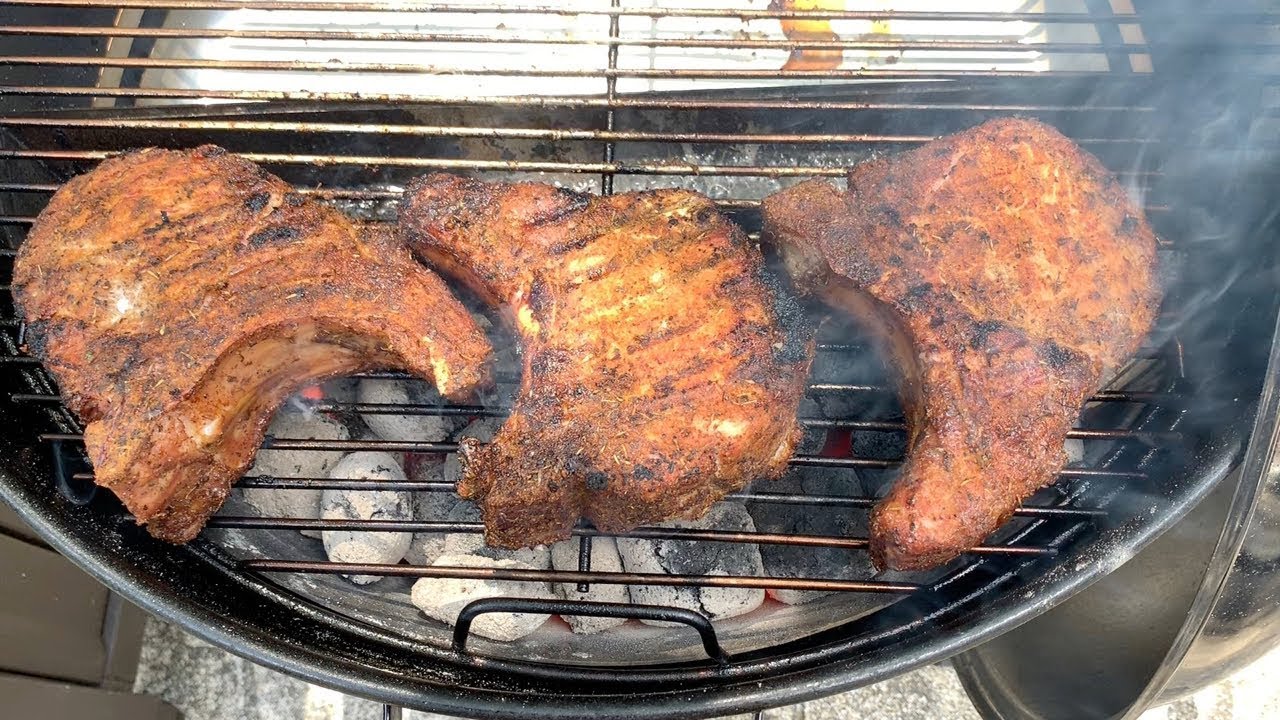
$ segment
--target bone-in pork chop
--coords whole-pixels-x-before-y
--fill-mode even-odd
[[[487,380],[490,349],[481,331],[439,278],[420,265],[386,233],[364,237],[339,211],[303,199],[285,182],[214,146],[183,152],[149,149],[108,160],[58,190],[21,247],[14,270],[15,294],[28,325],[27,346],[54,375],[70,408],[85,422],[85,441],[98,483],[112,489],[154,536],[177,543],[191,539],[224,500],[232,483],[250,464],[272,413],[291,391],[310,381],[380,367],[402,368],[431,381],[447,396],[460,399]]]
[[[486,183],[438,173],[413,182],[402,203],[399,222],[412,249],[444,273],[455,275],[509,314],[524,349],[524,374],[512,414],[490,445],[466,444],[460,493],[481,503],[488,544],[513,548],[564,539],[581,515],[605,531],[625,531],[647,522],[701,516],[713,502],[753,480],[780,475],[799,436],[796,415],[810,363],[812,341],[795,302],[766,284],[760,252],[701,195],[677,189],[592,198],[545,185]]]
[[[997,529],[1025,497],[1053,480],[1066,461],[1062,444],[1086,397],[1136,350],[1153,323],[1160,295],[1156,270],[1156,241],[1141,212],[1101,164],[1054,129],[1037,122],[1013,119],[992,121],[900,155],[861,164],[851,170],[847,193],[821,181],[807,181],[764,200],[765,234],[781,247],[796,284],[863,318],[896,356],[910,433],[907,460],[892,491],[876,508],[872,523],[872,555],[879,565],[902,570],[943,564]]]

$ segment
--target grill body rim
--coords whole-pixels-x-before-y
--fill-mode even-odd
[[[1174,701],[1227,678],[1260,658],[1280,640],[1280,608],[1270,601],[1280,584],[1275,558],[1268,555],[1280,536],[1274,518],[1280,487],[1274,481],[1280,442],[1277,412],[1280,407],[1280,341],[1273,346],[1261,404],[1242,463],[1174,528],[1138,554],[1124,569],[1138,577],[1177,577],[1172,609],[1165,597],[1134,598],[1127,580],[1110,575],[1071,599],[1076,608],[1056,608],[1036,618],[1034,625],[1023,626],[956,657],[954,664],[961,683],[983,717],[1045,717],[1040,708],[1062,708],[1064,713],[1073,712],[1080,690],[1077,684],[1028,682],[1010,663],[1011,657],[1024,657],[1026,648],[1040,646],[1056,651],[1062,636],[1057,630],[1074,626],[1080,616],[1111,617],[1146,612],[1170,641],[1149,644],[1135,678],[1134,657],[1125,651],[1139,643],[1123,631],[1105,635],[1102,643],[1081,645],[1094,660],[1081,677],[1114,677],[1126,675],[1137,683],[1120,680],[1110,698],[1128,703],[1111,709],[1115,718],[1136,719],[1149,708]],[[1204,529],[1222,527],[1221,535],[1207,534]],[[1204,571],[1187,575],[1185,567]]]
[[[891,646],[864,653],[857,643],[835,641],[799,650],[788,656],[755,661],[755,673],[731,673],[711,663],[673,669],[683,682],[668,678],[650,686],[610,687],[587,674],[486,658],[449,662],[449,653],[436,650],[425,662],[413,665],[417,678],[397,674],[409,670],[374,644],[368,627],[343,638],[326,653],[309,647],[317,631],[331,636],[338,629],[317,619],[309,603],[251,576],[222,573],[188,573],[204,562],[213,544],[199,541],[194,551],[153,541],[125,517],[105,515],[67,502],[48,483],[32,481],[40,463],[12,463],[0,468],[0,492],[46,542],[112,589],[151,612],[232,653],[304,680],[355,695],[421,710],[478,718],[565,717],[586,712],[602,717],[691,718],[762,709],[809,700],[869,684],[954,655],[1016,627],[1098,581],[1112,569],[1117,558],[1129,558],[1195,507],[1238,463],[1243,437],[1235,431],[1206,446],[1187,472],[1198,480],[1153,522],[1107,529],[1081,552],[1057,558],[1059,568],[1086,563],[1082,570],[1041,573],[1016,593],[1003,592],[955,634],[940,626],[930,633],[915,633]],[[230,580],[236,597],[213,597],[225,585],[214,580]],[[304,615],[309,627],[300,627],[297,615],[278,616],[281,608]],[[246,603],[256,599],[266,614],[257,617]],[[358,657],[376,658],[377,664],[359,662]],[[269,596],[281,606],[264,607]],[[636,692],[643,693],[644,703],[635,703]],[[242,616],[228,616],[229,606]],[[243,618],[258,617],[257,626]],[[1022,600],[1030,592],[1036,602]]]

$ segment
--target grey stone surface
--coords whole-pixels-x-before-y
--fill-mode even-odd
[[[211,646],[166,623],[152,619],[148,621],[135,691],[159,696],[178,708],[187,720],[380,720],[382,705],[305,683],[256,665]],[[980,717],[968,701],[953,670],[946,664],[926,667],[876,685],[795,706],[765,711],[764,720],[976,720]],[[1141,720],[1250,720],[1280,717],[1280,648],[1224,681],[1174,703],[1146,711]],[[406,710],[405,720],[447,720],[445,716]],[[750,720],[751,715],[740,715],[732,720]]]
[[[165,622],[149,619],[134,691],[161,697],[177,708],[186,720],[382,720],[382,704],[303,682],[252,663],[208,644]],[[446,716],[407,710],[404,720],[447,720]]]
[[[925,667],[894,679],[861,689],[804,704],[802,720],[847,720],[855,718],[859,720],[981,720],[965,694],[953,669],[948,664]]]

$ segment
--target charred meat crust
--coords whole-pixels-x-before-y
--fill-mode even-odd
[[[820,181],[803,182],[764,200],[765,240],[779,246],[796,286],[858,316],[890,315],[878,336],[908,349],[900,363],[919,375],[918,388],[904,393],[911,433],[907,460],[892,491],[874,510],[872,525],[872,556],[881,567],[916,569],[941,565],[982,540],[1008,518],[1021,500],[1054,479],[1066,460],[1061,446],[1086,397],[1135,351],[1153,324],[1159,301],[1154,234],[1116,180],[1091,156],[1052,128],[1035,121],[1004,118],[940,139],[908,153],[866,162],[851,169],[847,193]]]
[[[219,148],[207,146],[182,152],[148,149],[116,157],[72,180],[53,197],[17,254],[13,284],[25,319],[36,331],[26,345],[54,374],[72,409],[86,422],[85,439],[98,483],[112,489],[154,536],[179,543],[194,536],[253,457],[269,415],[292,389],[313,379],[391,365],[433,380],[448,397],[463,398],[488,380],[489,347],[478,327],[441,281],[385,233],[363,237],[339,211],[300,199],[286,182]]]
[[[799,435],[796,415],[812,356],[812,330],[794,302],[765,282],[762,256],[708,199],[690,192],[669,190],[593,198],[538,184],[487,183],[436,173],[412,182],[401,205],[399,223],[409,246],[441,272],[461,278],[505,311],[524,347],[525,373],[511,416],[491,444],[466,446],[460,492],[481,504],[489,544],[515,548],[564,539],[580,516],[604,531],[624,531],[648,522],[700,516],[717,499],[753,480],[780,475]]]

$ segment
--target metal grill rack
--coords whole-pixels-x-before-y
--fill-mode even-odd
[[[800,546],[866,552],[867,537],[660,527],[644,527],[628,533],[605,534],[583,523],[572,531],[580,541],[577,571],[425,566],[406,564],[356,564],[290,557],[253,557],[236,561],[234,566],[248,572],[448,578],[573,584],[584,591],[591,583],[789,590],[898,595],[928,591],[922,581],[938,582],[936,577],[771,577],[764,575],[706,575],[603,572],[591,568],[590,540],[602,536],[691,542]],[[1166,388],[1161,390],[1104,390],[1090,400],[1097,405],[1128,406],[1123,427],[1109,427],[1101,417],[1069,433],[1072,439],[1103,442],[1123,448],[1102,463],[1069,467],[1060,474],[1064,485],[1015,511],[1017,530],[998,541],[970,549],[970,560],[956,563],[951,573],[962,573],[978,558],[1008,561],[1051,559],[1058,551],[1055,543],[1027,539],[1036,525],[1047,524],[1074,537],[1086,531],[1096,521],[1105,520],[1106,509],[1077,502],[1069,483],[1077,481],[1123,485],[1151,480],[1140,465],[1131,467],[1115,460],[1139,449],[1144,457],[1180,439],[1180,433],[1133,423],[1136,417],[1152,417],[1155,408],[1176,404],[1181,395],[1162,382],[1168,372],[1165,361],[1142,358],[1143,372],[1123,374],[1132,386]],[[426,520],[356,520],[220,515],[209,520],[208,528],[248,531],[291,530],[399,532],[481,533],[484,525],[477,522],[452,522],[443,518]],[[895,416],[896,404],[881,377],[867,384],[811,381],[809,395],[879,396],[888,418],[805,416],[800,421],[809,433],[902,433],[906,427]],[[238,487],[287,490],[362,489],[453,493],[454,484],[416,480],[379,481],[302,477],[251,476],[241,480]],[[429,454],[457,452],[457,443],[380,440],[317,440],[268,437],[263,450],[370,451]],[[853,513],[868,513],[876,498],[861,494],[820,495],[770,491],[768,483],[760,483],[749,490],[732,494],[727,500],[795,506],[799,513],[810,507],[842,507]],[[318,401],[309,405],[316,412],[420,415],[503,416],[507,408],[470,405],[381,404]],[[813,453],[794,456],[792,465],[882,473],[898,466],[902,459]],[[659,619],[690,624],[687,611],[636,605],[612,609],[614,616]],[[552,607],[529,600],[494,600],[482,603],[483,612],[537,612]],[[68,444],[80,444],[81,434],[61,432],[40,434],[61,458]],[[61,465],[65,477],[57,480],[70,488],[89,488],[92,472],[73,472],[71,462]],[[61,402],[56,395],[45,393],[13,393],[14,402],[51,406]],[[868,348],[854,343],[826,342],[819,345],[819,353],[869,353]],[[590,602],[564,601],[553,606],[556,613],[599,612]],[[356,620],[380,622],[357,609],[332,608]],[[464,647],[467,623],[458,624],[451,644]],[[384,372],[355,376],[363,378],[405,378],[402,373]],[[790,610],[777,605],[775,612]]]
[[[0,0],[0,229],[10,245],[0,252],[0,274],[7,278],[17,244],[49,196],[70,176],[123,149],[144,145],[187,147],[213,142],[262,164],[306,193],[372,223],[389,222],[402,184],[415,174],[442,169],[490,178],[540,179],[603,194],[680,185],[704,191],[756,238],[760,197],[805,177],[839,178],[852,161],[909,147],[998,115],[1036,116],[1056,125],[1101,159],[1142,202],[1174,270],[1188,266],[1215,238],[1191,232],[1177,190],[1185,180],[1165,168],[1166,158],[1191,140],[1161,72],[1160,57],[1200,42],[1174,30],[1199,22],[1237,33],[1232,51],[1257,60],[1248,76],[1263,98],[1274,87],[1267,37],[1254,29],[1278,23],[1274,14],[1206,11],[1140,16],[1125,0],[1017,3],[994,0],[967,12],[796,10],[793,3],[747,0],[680,7],[666,0],[590,0],[551,6],[326,0]],[[1178,334],[1166,327],[1116,383],[1093,398],[1072,438],[1086,442],[1088,461],[1065,469],[1058,484],[1019,509],[1009,529],[937,575],[916,577],[788,578],[610,573],[592,569],[586,552],[577,571],[336,564],[298,556],[241,557],[212,537],[304,529],[478,533],[481,524],[442,520],[358,521],[219,516],[179,562],[217,566],[254,593],[318,623],[472,671],[482,667],[616,687],[680,676],[666,664],[646,675],[606,652],[577,665],[568,654],[521,664],[528,651],[444,634],[427,640],[455,654],[444,656],[366,615],[306,595],[298,577],[344,573],[592,584],[642,584],[836,591],[826,607],[837,615],[844,597],[873,595],[902,600],[851,622],[800,617],[792,632],[753,632],[750,622],[720,624],[687,644],[713,654],[672,656],[693,683],[758,676],[803,663],[925,637],[922,620],[957,628],[1034,580],[1063,572],[1063,560],[1103,562],[1085,551],[1110,531],[1147,536],[1207,489],[1195,484],[1207,431],[1192,409],[1218,390],[1201,382]],[[37,361],[20,353],[20,324],[7,304],[0,366],[13,406],[30,418],[53,480],[79,503],[92,476],[75,461],[80,429]],[[902,423],[883,375],[811,379],[809,397],[841,397],[876,411],[845,416],[805,413],[807,433],[902,434]],[[790,545],[865,552],[867,538],[650,527],[624,536],[689,542]],[[452,453],[456,444],[376,440],[325,441],[269,437],[264,449]],[[873,495],[809,495],[756,486],[733,496],[738,501],[868,512]],[[504,406],[426,406],[320,402],[311,409],[327,413],[502,416]],[[809,451],[791,463],[884,475],[901,459]],[[281,489],[364,489],[367,481],[251,476],[240,487]],[[1172,276],[1168,316],[1182,318],[1185,284],[1204,281]],[[452,493],[448,483],[378,482],[378,489]],[[827,338],[819,353],[867,352],[857,336]],[[1133,498],[1166,503],[1169,517],[1144,522]],[[573,531],[585,551],[599,531],[582,525]],[[99,496],[85,507],[118,514]],[[515,609],[491,602],[483,611]]]

